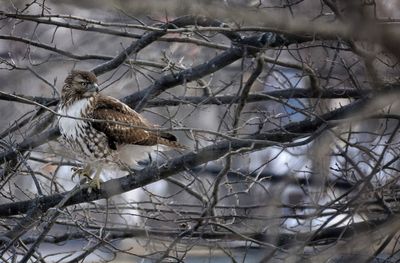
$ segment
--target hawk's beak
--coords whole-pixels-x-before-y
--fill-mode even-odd
[[[85,93],[85,96],[92,96],[97,94],[98,92],[99,94],[99,85],[96,84],[98,83],[92,83],[88,85],[87,85]]]
[[[89,84],[87,87],[87,89],[86,93],[98,93],[99,91],[99,87],[97,83],[91,83],[93,84]]]

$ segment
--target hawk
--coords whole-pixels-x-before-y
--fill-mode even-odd
[[[91,184],[100,188],[100,181],[99,176],[102,166],[106,163],[114,163],[120,166],[130,167],[139,161],[146,158],[151,151],[186,148],[178,143],[175,136],[169,133],[156,131],[155,126],[134,110],[119,100],[109,96],[100,95],[96,77],[92,72],[74,70],[66,77],[61,94],[61,100],[58,112],[60,114],[58,123],[62,138],[66,143],[87,165],[84,171],[90,174],[94,165],[95,174]]]

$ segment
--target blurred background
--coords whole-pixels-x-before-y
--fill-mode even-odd
[[[56,138],[49,138],[31,149],[20,151],[18,147],[36,136],[57,127],[57,118],[49,109],[56,111],[64,79],[72,69],[92,70],[122,53],[128,47],[161,28],[166,31],[137,52],[131,52],[119,67],[98,74],[101,93],[121,99],[134,109],[138,103],[136,95],[168,77],[186,73],[186,80],[149,99],[140,112],[152,122],[170,130],[189,149],[185,152],[154,153],[150,161],[162,163],[192,151],[197,154],[205,147],[231,141],[234,146],[237,138],[249,140],[248,147],[234,148],[198,166],[188,167],[168,178],[105,200],[81,203],[64,208],[54,221],[51,230],[39,239],[49,221],[47,213],[35,214],[27,226],[25,213],[0,214],[1,261],[20,262],[35,243],[32,254],[26,262],[347,262],[398,262],[399,256],[397,212],[399,151],[398,57],[400,2],[394,0],[320,1],[299,0],[211,1],[34,1],[1,1],[0,14],[0,148],[1,152],[0,205],[4,207],[8,204],[69,191],[79,183],[79,178],[72,178],[73,168],[83,163]],[[205,16],[214,22],[207,25],[193,24],[165,29],[164,24],[186,15]],[[234,47],[241,47],[238,58],[226,64],[220,54],[229,54]],[[103,181],[124,176],[124,172],[107,170],[102,173]],[[260,43],[262,38],[271,35],[275,40],[265,45],[246,44],[243,39]],[[222,65],[202,75],[199,65],[209,69],[216,58]],[[144,156],[141,169],[149,164],[149,158]]]

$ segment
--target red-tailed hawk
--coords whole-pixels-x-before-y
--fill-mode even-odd
[[[102,164],[110,162],[129,167],[133,165],[139,160],[144,159],[148,157],[148,153],[165,147],[170,148],[185,148],[177,142],[175,136],[168,133],[142,129],[137,127],[150,128],[157,128],[131,108],[117,99],[99,94],[96,76],[90,72],[74,70],[68,76],[65,80],[61,95],[61,101],[59,111],[59,128],[63,139],[78,156],[88,165],[96,164],[95,179],[95,186],[99,187],[99,175]],[[95,119],[101,121],[90,121],[86,119]]]

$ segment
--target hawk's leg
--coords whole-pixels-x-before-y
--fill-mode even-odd
[[[74,174],[73,172],[72,178],[73,178],[77,175],[79,175],[82,179],[80,182],[82,183],[86,181],[90,182],[89,183],[89,190],[92,189],[100,189],[100,185],[101,181],[100,176],[102,169],[102,164],[99,162],[95,162],[91,164],[86,164],[85,166],[81,167],[77,167],[73,168]],[[93,178],[91,177],[93,174]]]
[[[90,189],[95,189],[99,190],[100,189],[100,185],[101,181],[100,176],[102,169],[102,164],[100,162],[96,162],[94,165],[95,172],[94,175],[93,179],[90,180],[89,185]]]
[[[73,171],[72,178],[73,180],[76,175],[77,175],[80,177],[80,181],[81,183],[85,181],[86,180],[90,180],[91,170],[91,168],[89,164],[86,164],[86,165],[79,167],[73,167],[71,170]]]

